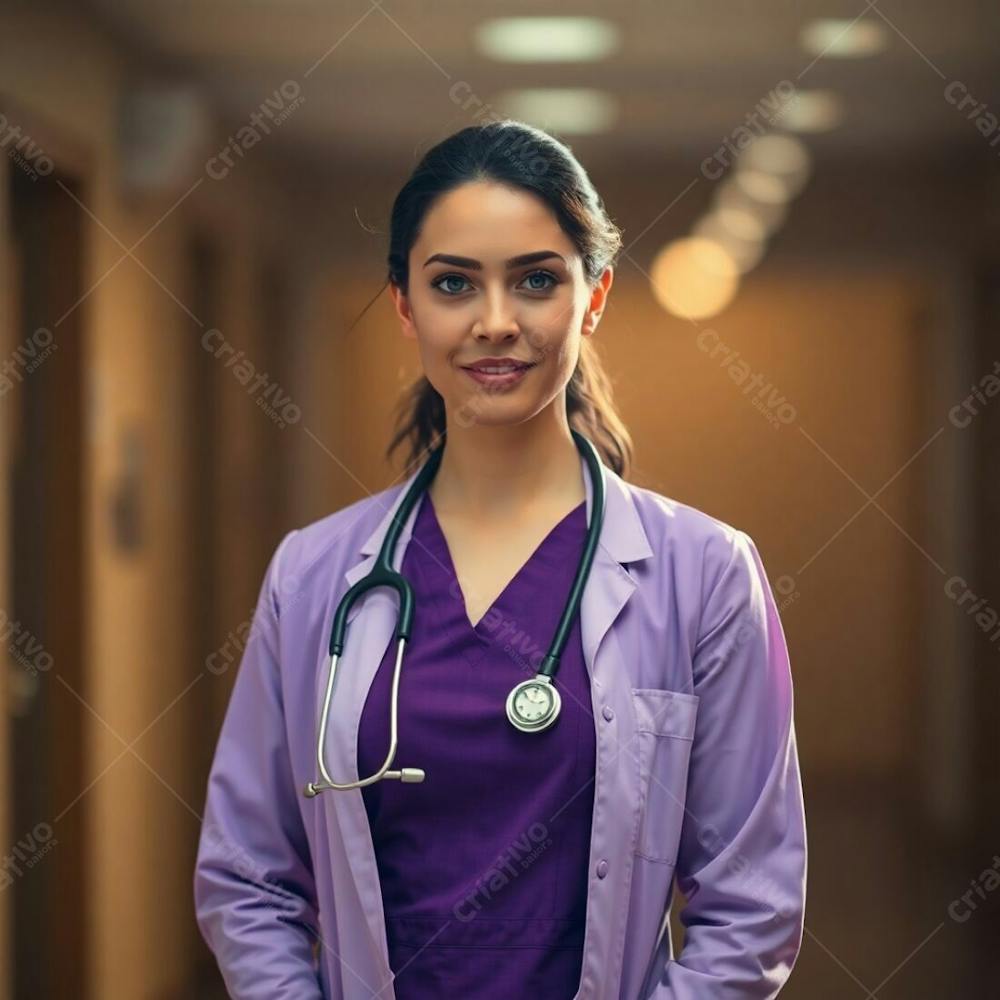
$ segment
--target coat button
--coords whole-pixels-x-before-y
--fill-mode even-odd
[[[603,879],[607,874],[609,866],[607,860],[603,859],[597,864],[596,873],[599,879]]]
[[[603,718],[607,721],[612,721],[614,717],[614,713],[613,709],[609,706],[605,705],[602,712]]]

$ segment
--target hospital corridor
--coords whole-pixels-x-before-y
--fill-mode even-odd
[[[415,999],[424,939],[404,938],[369,964],[372,886],[400,913],[492,834],[514,845],[533,829],[505,796],[517,789],[566,801],[553,848],[541,836],[509,885],[476,898],[498,923],[548,885],[555,901],[538,982],[554,982],[573,947],[581,1000],[704,1000],[780,996],[789,1000],[984,1000],[998,993],[1000,912],[1000,90],[996,4],[913,0],[623,4],[269,0],[0,2],[0,748],[0,1000],[216,1000],[278,993],[252,984],[255,920],[299,933],[298,974],[314,961],[317,979],[281,995]],[[490,678],[489,615],[522,597],[544,654],[571,583],[601,478],[592,474],[535,511],[558,526],[517,551],[525,534],[457,516],[458,456],[485,469],[482,445],[535,426],[518,409],[565,358],[543,335],[577,328],[596,300],[607,305],[587,345],[608,375],[579,390],[581,422],[611,395],[634,446],[626,490],[608,469],[601,538],[560,670],[488,703],[489,727],[469,721]],[[456,461],[410,525],[427,558],[410,551],[416,602],[412,660],[402,659],[400,781],[304,797],[302,775],[322,785],[324,740],[313,727],[337,600],[379,550],[372,498],[416,475],[417,465],[388,448],[422,370],[469,391],[466,408],[428,389],[413,410],[417,431],[447,423]],[[751,610],[769,629],[736,636],[720,663],[768,665],[773,701],[734,680],[728,698],[660,682],[714,634],[683,617],[724,573],[673,540],[689,524],[761,558]],[[491,175],[526,179],[493,186],[475,156],[452,156],[447,169],[474,182],[435,201],[443,141],[476,140],[475,126],[512,120],[556,137],[579,160],[622,237],[607,297],[553,300],[585,281],[536,232],[578,247],[584,231],[613,243],[594,206],[563,198],[568,228],[536,192],[589,189],[548,144],[491,149]],[[330,746],[337,764],[381,764],[382,736],[338,713],[390,692],[353,668],[391,622],[385,594],[350,613]],[[719,886],[733,886],[735,923],[775,909],[782,944],[734,934],[717,972],[679,981],[727,919],[710,915]],[[267,883],[272,901],[223,942],[242,911],[211,879],[221,856],[247,887]],[[485,577],[484,560],[512,581],[473,627],[458,584]],[[431,778],[435,753],[483,799],[441,814]],[[414,249],[409,322],[390,288],[402,232]],[[489,248],[553,279],[551,288],[497,281]],[[716,839],[737,844],[691,896],[688,862]],[[723,837],[674,794],[732,818],[756,781],[765,791]],[[449,963],[473,965],[474,916],[438,942]],[[808,853],[770,868],[769,845],[797,836],[799,778]],[[488,963],[498,977],[526,959],[510,931]],[[640,756],[611,756],[606,739],[635,727]],[[669,724],[643,719],[659,688],[674,715]],[[368,971],[387,957],[396,965],[396,991]],[[804,913],[783,912],[774,895],[803,893]],[[368,521],[315,523],[353,505]],[[766,729],[786,705],[795,731]],[[473,650],[445,660],[453,632]],[[571,693],[596,675],[592,705]],[[532,761],[504,756],[538,739]],[[396,958],[414,953],[410,981]]]

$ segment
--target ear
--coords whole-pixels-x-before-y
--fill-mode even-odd
[[[394,306],[401,325],[403,336],[413,339],[417,337],[411,307],[408,296],[397,285],[390,283],[389,288],[394,302]]]
[[[583,319],[581,331],[582,335],[589,336],[595,332],[607,303],[608,295],[613,282],[613,268],[609,266],[604,271],[591,293],[589,305]]]

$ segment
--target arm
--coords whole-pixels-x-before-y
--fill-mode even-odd
[[[714,580],[709,580],[693,662],[694,692],[700,699],[690,765],[686,811],[676,869],[678,885],[688,902],[679,917],[685,929],[685,945],[676,960],[668,962],[653,997],[658,1000],[767,1000],[776,996],[790,975],[801,944],[805,899],[806,853],[805,824],[793,718],[793,695],[787,647],[775,603],[754,541],[738,530]]]
[[[291,532],[277,548],[266,573],[211,767],[194,880],[195,908],[201,933],[216,957],[230,996],[242,1000],[289,998],[304,1000],[322,997],[312,945],[318,934],[316,898],[307,840],[298,805],[287,744],[278,666],[278,564]]]

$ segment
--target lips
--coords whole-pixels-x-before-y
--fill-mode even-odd
[[[537,365],[514,358],[496,358],[494,359],[482,359],[462,368],[469,378],[490,393],[501,393],[511,391],[527,377],[527,373]]]
[[[468,370],[488,374],[503,375],[533,367],[534,363],[512,358],[499,358],[495,359],[481,359],[469,365],[460,366]]]

